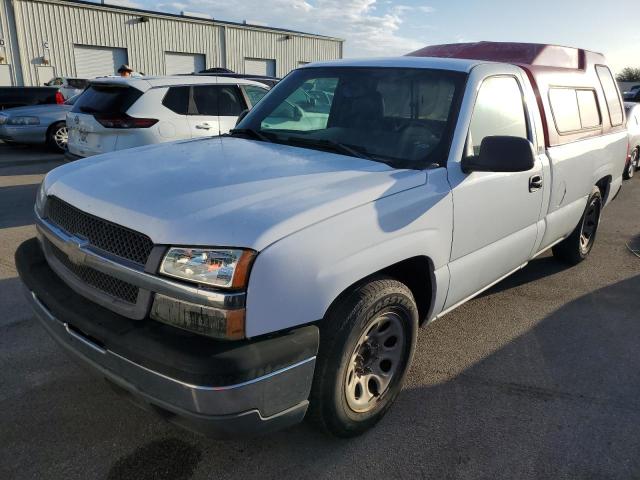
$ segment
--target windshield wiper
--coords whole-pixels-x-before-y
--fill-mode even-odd
[[[271,142],[272,140],[262,133],[256,130],[249,128],[235,128],[230,130],[228,134],[222,136],[234,136],[238,135],[247,136],[253,137],[255,139],[266,142]]]
[[[283,143],[297,144],[302,146],[317,147],[321,148],[325,150],[329,150],[346,155],[364,159],[371,160],[369,156],[362,152],[348,145],[328,139],[318,139],[295,137],[288,137]]]

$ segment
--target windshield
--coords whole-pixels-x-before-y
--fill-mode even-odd
[[[315,67],[295,70],[278,84],[238,125],[237,132],[253,131],[255,138],[309,148],[336,151],[343,154],[362,157],[386,163],[396,168],[422,169],[434,163],[444,165],[448,154],[456,109],[466,76],[462,73],[441,70],[397,68]]]

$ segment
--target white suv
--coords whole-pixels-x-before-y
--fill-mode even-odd
[[[241,79],[229,79],[214,77],[173,76],[169,77],[113,78],[93,82],[77,101],[72,111],[67,114],[69,136],[67,158],[74,159],[134,147],[177,140],[219,135],[228,132],[235,125],[237,118],[243,110],[250,108],[268,92],[267,88],[259,83]]]

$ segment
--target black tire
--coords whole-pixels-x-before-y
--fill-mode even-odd
[[[65,122],[57,122],[49,127],[46,138],[46,143],[49,148],[54,151],[59,152],[65,152],[66,150],[67,127]],[[63,142],[62,137],[66,138]]]
[[[585,259],[591,251],[595,241],[602,208],[602,196],[598,187],[594,187],[588,200],[587,205],[579,223],[569,237],[564,240],[553,247],[552,251],[555,258],[571,265],[576,265]]]
[[[402,283],[387,277],[376,277],[355,287],[341,298],[331,309],[321,324],[321,339],[310,400],[309,419],[323,430],[338,437],[352,437],[361,434],[375,425],[385,414],[393,403],[400,391],[414,352],[418,326],[418,311],[411,291]],[[376,384],[376,379],[383,379],[388,384],[366,403],[366,410],[358,411],[350,406],[354,401],[360,401],[353,395],[347,397],[351,377],[356,382],[366,382],[367,395],[371,395],[369,384]],[[361,363],[359,372],[353,369],[354,360]],[[391,337],[402,329],[402,334],[397,334],[395,344]],[[369,357],[359,353],[368,348]],[[358,347],[363,337],[370,339]],[[394,355],[393,363],[384,355]],[[386,333],[387,337],[381,344],[380,337]],[[385,321],[393,325],[384,327]]]
[[[635,165],[635,170],[639,170],[640,168],[640,147],[636,147],[633,151],[631,155],[632,161]]]

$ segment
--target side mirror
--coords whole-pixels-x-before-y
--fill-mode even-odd
[[[239,115],[236,121],[235,127],[236,126],[246,117],[249,112],[249,109],[244,109]]]
[[[534,166],[535,162],[535,157],[530,141],[521,137],[503,136],[488,136],[483,139],[480,147],[480,151],[478,155],[468,156],[462,159],[461,165],[463,172],[468,173],[475,171],[500,172],[519,172],[531,170]]]

